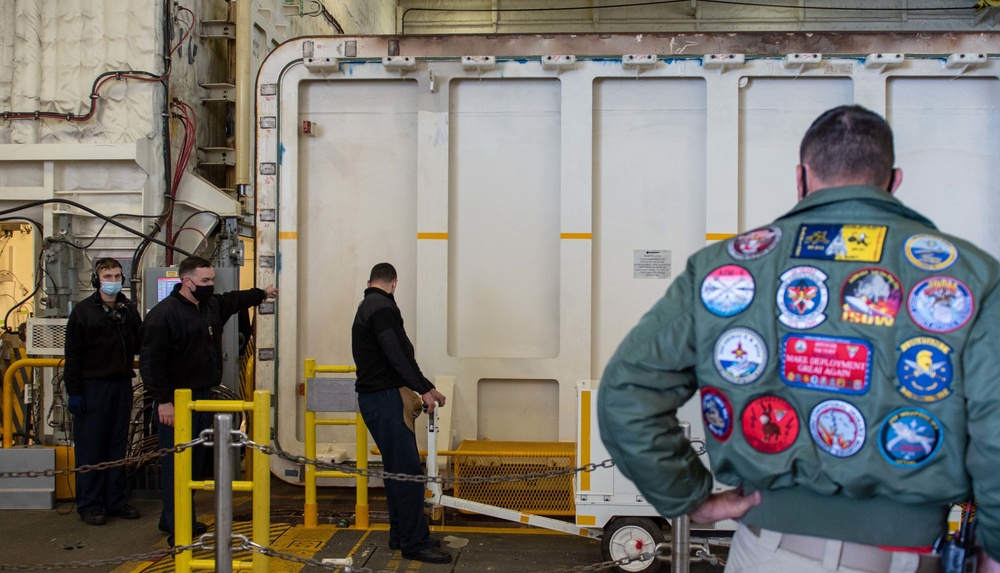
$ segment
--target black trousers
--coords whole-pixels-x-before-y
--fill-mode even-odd
[[[403,404],[398,388],[358,395],[359,410],[382,455],[385,472],[424,476],[414,434],[406,425],[403,418]],[[423,511],[425,486],[423,482],[405,481],[386,479],[385,485],[389,514],[390,527],[389,542],[400,547],[403,552],[417,552],[432,547],[428,526]]]
[[[160,457],[161,473],[161,494],[163,506],[159,523],[159,528],[172,534],[174,530],[174,454]],[[160,423],[158,416],[158,404],[154,403],[154,414],[157,418],[158,436],[158,445],[160,449],[174,447],[174,428]],[[213,412],[203,412],[193,411],[192,416],[192,438],[197,438],[202,430],[209,428],[212,424]],[[199,472],[203,468],[206,450],[204,446],[195,446],[192,450],[192,468]],[[206,389],[192,390],[192,400],[204,400],[211,399],[211,389]],[[193,505],[192,514],[193,519],[198,515]],[[200,480],[200,475],[195,478]]]
[[[129,421],[131,417],[132,397],[132,385],[129,379],[112,380],[100,379],[88,379],[83,381],[84,414],[73,418],[74,428],[75,458],[77,466],[89,465],[123,459],[126,454]],[[127,501],[123,466],[109,469],[76,474],[76,498],[77,510],[81,516],[97,512],[115,513],[122,510]]]

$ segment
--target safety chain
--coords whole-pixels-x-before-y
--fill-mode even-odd
[[[634,557],[626,557],[611,561],[607,561],[590,565],[559,569],[546,571],[541,573],[580,573],[594,571],[601,571],[606,570],[636,562],[642,562],[659,557],[658,553],[651,553],[647,552]]]
[[[711,552],[711,540],[699,538],[697,539],[692,539],[689,546],[688,563],[702,562],[706,562],[714,566],[725,566],[726,562],[725,559]],[[665,542],[661,542],[655,546],[654,552],[657,558],[664,561],[671,561],[673,557],[672,554],[672,544]]]
[[[232,536],[241,540],[240,549],[254,551],[266,556],[330,570],[338,569],[346,573],[391,573],[384,570],[377,571],[366,567],[356,567],[333,563],[327,563],[322,560],[306,558],[278,551],[272,548],[263,546],[253,542],[241,535]],[[647,561],[656,557],[656,553],[644,553],[635,557],[626,557],[613,561],[609,561],[588,565],[547,571],[542,573],[581,573],[606,570],[639,561]]]
[[[186,551],[206,547],[203,542],[199,541],[188,545],[159,549],[143,553],[138,553],[126,556],[87,561],[75,561],[47,564],[26,565],[6,564],[0,563],[0,571],[59,571],[72,568],[92,568],[123,564],[129,562],[141,562],[157,560],[165,557],[177,555]]]
[[[184,450],[201,444],[205,441],[203,437],[198,437],[188,442],[144,454],[137,457],[80,466],[75,468],[65,468],[60,470],[52,469],[42,471],[0,472],[0,478],[24,478],[53,477],[57,475],[99,471],[121,466],[140,464],[165,455],[179,453]]]
[[[207,535],[200,540],[191,544],[161,549],[119,557],[87,561],[74,561],[48,564],[22,565],[0,563],[0,571],[60,571],[73,568],[92,568],[123,564],[129,562],[154,561],[195,549],[210,550],[215,548],[205,543],[204,539],[212,537]],[[329,570],[341,570],[345,573],[392,573],[384,570],[376,571],[370,568],[348,566],[332,563],[327,563],[320,559],[307,558],[279,551],[253,542],[243,535],[233,535],[233,538],[241,543],[233,548],[256,552],[266,556]],[[656,553],[644,553],[635,557],[630,557],[584,566],[547,571],[543,573],[580,573],[605,570],[639,561],[646,561],[657,556]]]
[[[401,481],[444,484],[449,483],[499,483],[523,481],[532,481],[575,474],[579,472],[592,472],[602,468],[611,468],[615,466],[613,460],[607,459],[599,463],[590,463],[579,467],[501,476],[476,476],[454,477],[417,475],[385,472],[380,470],[371,470],[361,469],[345,464],[330,463],[308,458],[304,456],[296,456],[269,445],[258,444],[246,438],[241,444],[259,450],[268,455],[275,455],[289,462],[306,465],[313,465],[319,469],[332,470],[354,475]]]

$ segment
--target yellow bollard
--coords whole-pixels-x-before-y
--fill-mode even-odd
[[[24,358],[15,361],[8,366],[3,378],[2,412],[3,448],[13,448],[13,436],[14,422],[13,403],[15,398],[14,393],[14,384],[15,376],[20,369],[34,367],[60,367],[65,359],[52,359]]]
[[[263,547],[270,547],[270,464],[266,454],[258,449],[254,449],[253,484],[253,541]],[[254,417],[254,434],[258,444],[269,444],[270,428],[270,405],[271,395],[269,391],[257,389],[254,393],[253,409]],[[252,563],[254,573],[269,573],[269,557],[254,551]]]
[[[315,466],[311,464],[305,464],[305,491],[304,514],[304,526],[308,528],[314,528],[318,526],[317,479]],[[307,408],[304,416],[305,456],[310,459],[316,459],[316,415]],[[304,394],[308,394],[308,381],[316,376],[316,359],[305,359],[305,371]]]
[[[355,526],[360,529],[365,529],[369,527],[368,480],[367,475],[358,475],[356,479],[356,515]],[[368,431],[360,411],[356,415],[356,447],[357,469],[362,470],[368,470],[368,443],[367,439]]]
[[[176,546],[190,545],[192,541],[193,505],[190,483],[192,479],[192,450],[188,448],[175,455],[174,472],[174,503],[175,507],[174,524],[174,541]],[[192,438],[192,391],[188,389],[177,389],[174,396],[174,445],[188,443]],[[175,555],[175,570],[180,573],[190,573],[193,555],[192,551],[186,551]]]

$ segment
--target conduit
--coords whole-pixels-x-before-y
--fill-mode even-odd
[[[41,57],[41,19],[40,0],[16,0],[14,19],[14,56],[11,99],[11,108],[16,109],[39,109]],[[28,144],[38,143],[39,126],[36,121],[11,124],[11,143]]]
[[[252,93],[253,77],[251,70],[251,39],[253,23],[252,18],[252,2],[248,0],[237,0],[237,5],[235,50],[236,48],[235,83],[236,87],[235,132],[236,159],[235,168],[235,185],[244,185],[250,183],[250,148],[256,137],[252,128],[252,114],[254,98]]]

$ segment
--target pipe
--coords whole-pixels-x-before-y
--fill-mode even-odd
[[[14,397],[13,388],[14,377],[20,369],[30,367],[60,367],[66,360],[50,358],[46,359],[36,358],[25,358],[14,362],[5,370],[3,381],[3,448],[9,448],[13,447],[13,401]]]
[[[237,186],[250,183],[250,151],[256,136],[252,128],[254,101],[252,90],[253,78],[251,67],[252,50],[251,35],[253,27],[252,17],[253,3],[249,1],[238,1],[236,8],[236,28],[235,97],[236,101],[235,116],[235,145],[236,149],[235,182]]]
[[[233,493],[234,465],[232,457],[232,414],[226,413],[220,413],[215,416],[214,440],[215,446],[215,495],[216,499],[215,548],[215,564],[217,573],[233,573],[232,553],[233,507]]]
[[[671,553],[672,557],[672,573],[689,573],[690,569],[690,517],[685,514],[674,518],[672,522],[672,549]],[[685,438],[690,440],[691,435],[690,424],[683,422],[679,425]]]

